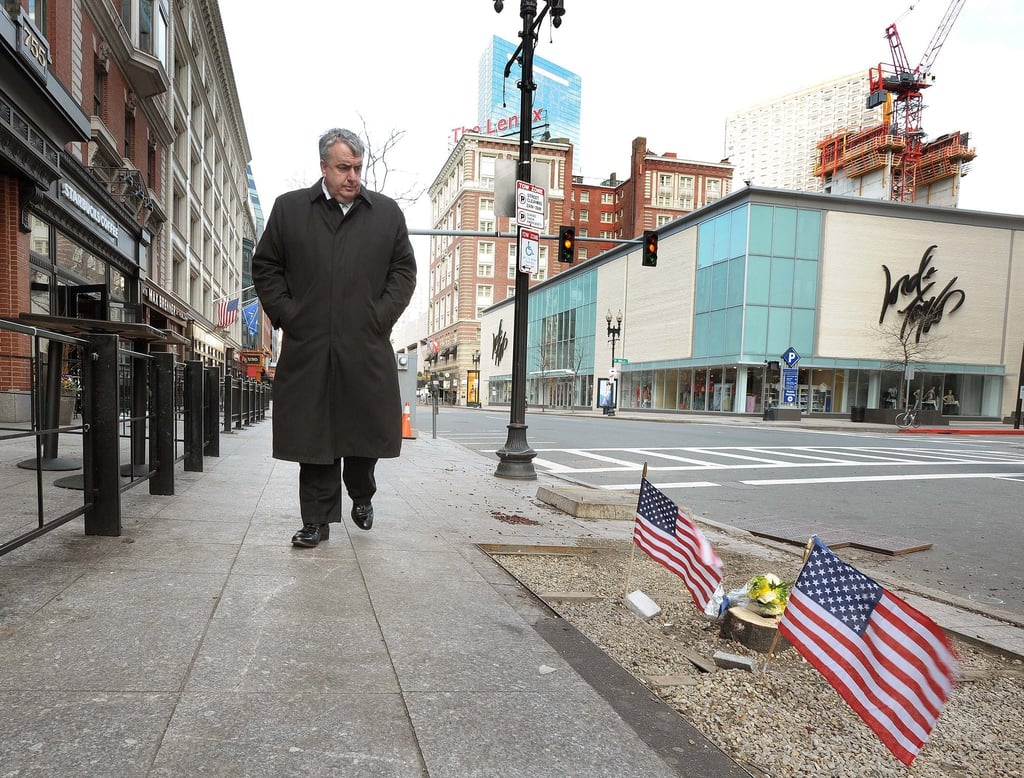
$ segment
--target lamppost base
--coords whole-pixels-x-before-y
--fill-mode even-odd
[[[508,436],[505,446],[496,452],[500,461],[495,471],[495,477],[520,480],[536,480],[537,476],[533,464],[536,453],[527,443],[526,434],[527,425],[521,424],[510,424],[508,426]]]

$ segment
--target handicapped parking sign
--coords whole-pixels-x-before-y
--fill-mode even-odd
[[[782,361],[790,368],[794,367],[800,359],[800,356],[793,347],[789,347],[781,356]]]
[[[539,266],[539,240],[540,236],[538,232],[524,228],[520,230],[520,244],[518,268],[520,272],[531,274],[537,273]]]

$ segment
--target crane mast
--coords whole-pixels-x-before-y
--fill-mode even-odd
[[[917,178],[921,160],[924,131],[921,125],[923,106],[923,90],[930,86],[934,80],[930,73],[930,69],[966,0],[952,0],[918,65],[912,68],[894,22],[885,29],[892,60],[890,64],[882,64],[869,70],[870,92],[867,104],[869,108],[886,103],[885,120],[888,125],[888,134],[903,143],[902,163],[893,169],[890,187],[890,200],[914,203],[916,195]]]

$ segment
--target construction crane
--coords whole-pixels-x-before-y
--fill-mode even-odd
[[[886,30],[892,61],[891,65],[883,64],[869,70],[870,92],[867,102],[868,109],[885,104],[885,123],[888,128],[887,134],[903,141],[902,163],[893,170],[890,187],[890,199],[894,201],[915,202],[918,173],[921,161],[924,132],[921,125],[923,106],[922,92],[934,82],[930,70],[966,0],[952,0],[918,65],[911,68],[895,23],[890,24]]]

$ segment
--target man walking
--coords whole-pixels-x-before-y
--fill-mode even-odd
[[[395,201],[361,186],[364,147],[358,136],[347,130],[331,129],[319,139],[321,179],[310,188],[287,193],[277,198],[253,257],[253,279],[258,296],[274,327],[284,330],[273,388],[273,458],[300,462],[299,491],[302,526],[291,539],[299,547],[314,547],[329,537],[330,524],[342,520],[342,481],[353,503],[351,518],[360,529],[369,530],[373,522],[374,469],[378,459],[396,457],[400,454],[402,413],[397,373],[390,337],[391,329],[409,303],[415,287],[416,264],[403,213]]]

